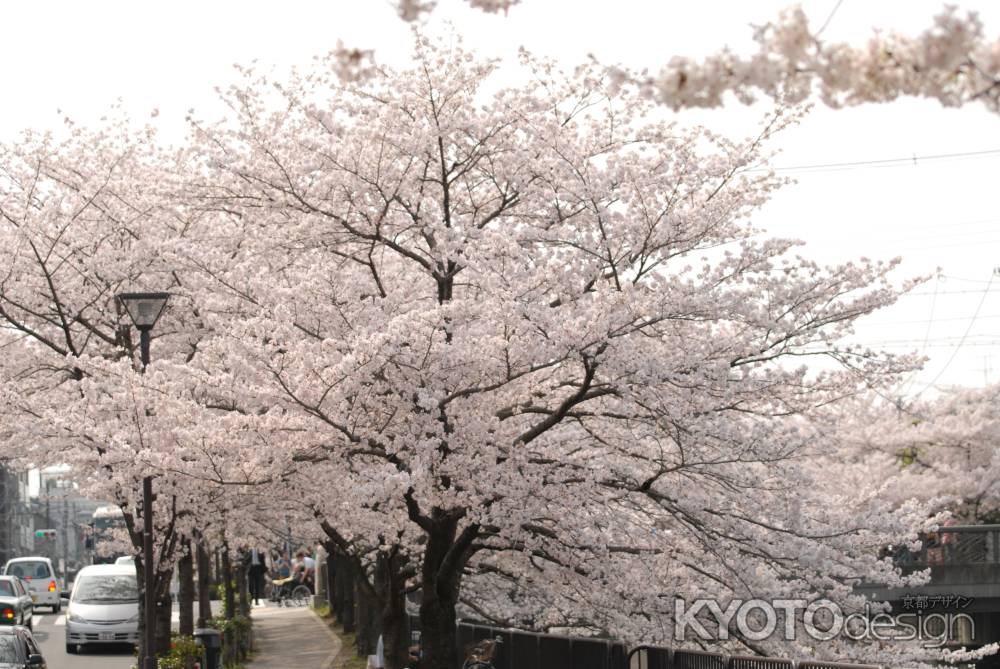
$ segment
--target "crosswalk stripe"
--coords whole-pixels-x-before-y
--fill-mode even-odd
[[[65,615],[61,615],[54,621],[53,625],[56,626],[65,626],[66,622],[66,617]]]
[[[34,615],[31,620],[31,622],[32,628],[36,627],[40,624],[41,620],[41,616],[37,615]]]

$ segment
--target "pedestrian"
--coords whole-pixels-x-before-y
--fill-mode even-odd
[[[250,594],[255,605],[259,605],[259,601],[264,592],[264,578],[267,568],[265,557],[265,553],[257,548],[253,548],[250,553],[248,568],[248,577]]]

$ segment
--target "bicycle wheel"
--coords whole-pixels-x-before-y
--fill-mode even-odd
[[[307,586],[303,585],[297,585],[292,591],[290,597],[290,601],[299,606],[304,606],[308,601],[311,596],[311,592]]]

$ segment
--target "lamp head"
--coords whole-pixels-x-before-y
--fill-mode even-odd
[[[171,294],[162,292],[149,292],[147,293],[121,293],[116,297],[123,305],[137,329],[142,330],[151,330],[162,313]]]

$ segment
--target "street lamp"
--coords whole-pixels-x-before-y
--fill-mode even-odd
[[[144,589],[144,655],[142,661],[142,669],[157,669],[157,660],[153,650],[155,643],[155,617],[153,553],[152,492],[152,477],[147,475],[143,479],[143,543]],[[140,333],[140,351],[143,373],[149,364],[150,332],[162,313],[170,296],[168,293],[121,293],[117,297]]]

